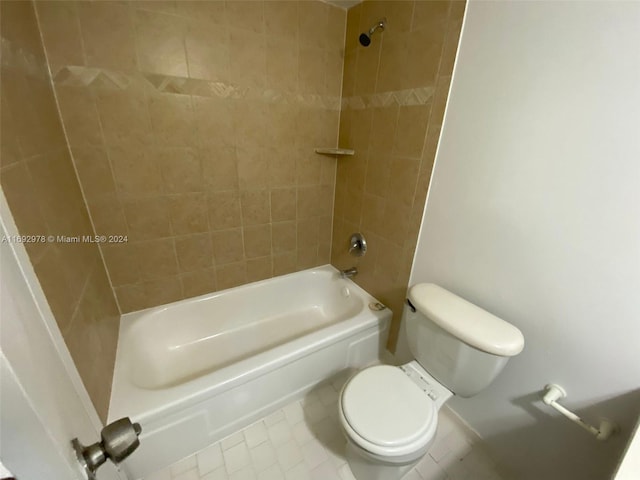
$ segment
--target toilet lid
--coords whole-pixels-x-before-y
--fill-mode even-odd
[[[412,442],[424,435],[437,418],[436,404],[397,367],[387,366],[377,366],[365,369],[350,380],[343,390],[341,401],[344,417],[353,430],[360,436],[373,444],[386,447],[398,447]]]

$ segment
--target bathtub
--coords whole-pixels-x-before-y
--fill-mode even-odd
[[[292,401],[301,397],[319,383],[346,369],[363,367],[379,360],[383,351],[392,311],[371,308],[377,301],[352,281],[342,278],[331,265],[311,269],[122,316],[116,358],[108,421],[127,416],[142,425],[141,446],[121,466],[131,479],[137,479],[167,466],[246,426]]]

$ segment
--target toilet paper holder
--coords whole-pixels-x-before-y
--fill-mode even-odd
[[[567,396],[566,391],[560,386],[556,384],[549,384],[545,386],[546,393],[543,397],[543,403],[550,406],[575,423],[595,436],[598,440],[605,441],[612,435],[618,431],[618,426],[607,419],[601,419],[599,427],[593,426],[583,421],[582,418],[557,402]]]
[[[132,423],[128,416],[110,423],[101,430],[101,440],[89,446],[83,446],[76,437],[71,442],[72,446],[75,450],[78,461],[83,468],[89,480],[96,480],[95,471],[110,458],[116,465],[129,456],[140,445],[139,438],[142,429],[139,423]]]

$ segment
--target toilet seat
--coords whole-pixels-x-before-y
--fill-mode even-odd
[[[339,399],[340,406],[339,410],[341,422],[345,430],[354,443],[363,449],[376,455],[387,457],[404,457],[423,453],[433,437],[437,426],[437,404],[424,392],[398,367],[380,365],[363,370],[349,380],[344,387]]]

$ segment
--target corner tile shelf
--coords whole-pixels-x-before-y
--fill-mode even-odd
[[[355,151],[351,149],[337,148],[316,148],[314,153],[326,155],[345,156],[350,156],[354,155]]]

